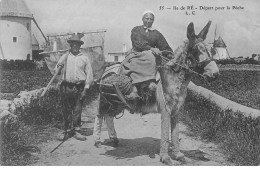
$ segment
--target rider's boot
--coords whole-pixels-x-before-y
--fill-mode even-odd
[[[155,91],[157,86],[155,82],[151,82],[148,87],[150,91]]]
[[[130,94],[125,96],[126,99],[129,100],[133,100],[141,98],[140,97],[138,94],[138,92],[136,86],[133,86],[132,90]]]

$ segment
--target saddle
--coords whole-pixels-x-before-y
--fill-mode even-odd
[[[103,109],[100,113],[104,111],[105,109],[107,113],[109,108],[110,109],[114,112],[113,116],[115,116],[119,113],[125,108],[130,109],[130,113],[136,111],[141,104],[148,104],[149,102],[153,102],[155,99],[155,92],[149,90],[149,85],[151,81],[146,81],[135,86],[138,88],[138,93],[140,97],[140,99],[136,100],[127,100],[125,96],[129,94],[132,90],[133,87],[131,78],[125,75],[122,75],[118,74],[119,69],[120,67],[120,63],[116,63],[118,64],[111,65],[107,67],[106,68],[100,80],[100,84],[99,88],[101,96],[101,102],[100,109]],[[159,74],[158,72],[155,84],[157,84],[160,78],[159,79]],[[121,109],[121,111],[117,110]]]

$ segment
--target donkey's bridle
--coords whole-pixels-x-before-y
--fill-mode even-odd
[[[190,69],[196,72],[195,70],[203,69],[203,68],[213,60],[209,59],[205,60],[201,62],[200,62],[192,57],[190,56],[193,54],[188,55],[188,56],[186,60],[187,63],[186,64],[188,65],[189,69]],[[193,63],[195,64],[190,64]]]
[[[194,70],[197,69],[201,69],[203,68],[212,61],[211,56],[210,58],[210,54],[206,47],[205,48],[207,53],[210,59],[205,60],[201,62],[200,62],[192,57],[192,53],[187,53],[188,56],[187,57],[185,63],[186,61],[186,65],[181,65],[175,62],[171,62],[174,64],[188,71],[198,75],[204,78],[205,78],[205,77],[196,71]],[[169,59],[166,57],[162,55],[158,55],[161,57],[162,61],[163,62],[161,66],[165,66],[171,59]],[[161,52],[166,52],[172,54],[173,56],[173,52],[164,50],[164,51]],[[188,64],[190,63],[188,62],[193,63],[195,62],[194,67],[192,64]]]
[[[193,57],[191,57],[195,54],[189,52],[189,53],[186,54],[188,55],[186,59],[187,59],[187,63],[189,61],[194,63],[195,62],[195,63],[194,65],[196,66],[191,65],[188,64],[189,68],[191,68],[193,70],[198,69],[202,69],[208,64],[212,61],[212,59],[210,53],[206,47],[205,48],[205,44],[203,44],[207,53],[209,59],[207,59],[201,62]]]

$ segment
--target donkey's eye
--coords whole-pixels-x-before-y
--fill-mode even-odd
[[[194,57],[198,62],[199,58],[198,57],[201,53],[201,51],[199,50],[195,50],[194,53]]]

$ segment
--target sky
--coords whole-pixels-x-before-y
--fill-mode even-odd
[[[155,15],[155,19],[153,27],[160,31],[164,36],[174,51],[186,38],[186,33],[187,27],[190,22],[194,23],[196,35],[211,19],[212,23],[206,41],[210,43],[220,35],[227,45],[227,49],[231,57],[236,57],[240,56],[249,57],[254,53],[260,54],[260,0],[194,0],[25,0],[26,3],[45,35],[50,33],[69,32],[84,32],[89,30],[106,29],[105,40],[105,53],[110,52],[122,52],[124,43],[129,50],[131,47],[131,41],[130,37],[132,28],[142,24],[142,16],[144,11],[149,10],[153,11]],[[44,40],[34,25],[33,31],[41,45]]]

